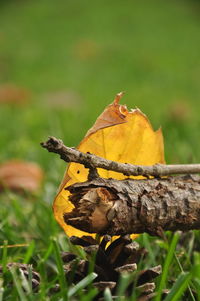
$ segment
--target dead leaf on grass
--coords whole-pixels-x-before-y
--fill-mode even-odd
[[[78,59],[83,60],[87,60],[93,58],[94,58],[98,55],[100,50],[99,51],[99,46],[95,41],[88,39],[82,39],[78,41],[77,42],[74,46],[73,51],[73,53]]]
[[[11,83],[6,83],[8,84],[4,84],[0,85],[0,104],[15,104],[19,105],[24,104],[30,99],[30,93],[27,89],[23,88]]]
[[[51,92],[43,94],[41,98],[44,105],[45,105],[52,108],[59,108],[64,109],[68,108],[70,109],[79,108],[81,105],[81,97],[77,92],[73,91],[54,91],[56,92]]]
[[[192,117],[192,109],[189,103],[189,102],[182,100],[183,101],[179,100],[174,102],[168,107],[167,114],[170,119],[170,120],[178,122],[185,122],[189,121]]]
[[[16,160],[12,160],[4,162],[0,166],[0,190],[7,189],[13,190],[18,192],[25,191],[32,192],[36,192],[39,190],[44,174],[42,170],[38,164],[32,162],[28,162]]]

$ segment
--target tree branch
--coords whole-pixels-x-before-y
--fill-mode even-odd
[[[164,230],[169,230],[173,231],[180,230],[200,229],[200,176],[191,174],[200,172],[200,164],[182,165],[165,165],[157,164],[153,166],[143,166],[119,163],[101,158],[89,153],[83,153],[73,148],[66,147],[61,140],[51,137],[42,146],[51,152],[58,153],[63,160],[67,162],[75,162],[83,164],[85,167],[90,169],[90,176],[87,182],[74,184],[65,188],[70,191],[70,200],[73,204],[74,208],[71,212],[64,214],[64,219],[66,223],[86,232],[113,235],[121,235],[146,232],[153,235],[161,235]],[[139,180],[133,179],[120,180],[99,178],[96,169],[101,168],[120,172],[128,176],[132,175],[153,176],[156,178]],[[162,176],[167,176],[172,174],[189,174],[184,176],[170,176],[166,178],[159,178]]]
[[[96,168],[102,168],[107,170],[111,170],[117,172],[122,173],[127,176],[139,176],[137,175],[146,176],[150,176],[159,177],[171,175],[176,174],[193,174],[200,173],[200,164],[193,164],[171,165],[157,164],[150,166],[134,165],[126,163],[120,163],[102,158],[93,154],[87,153],[83,153],[76,149],[65,146],[62,141],[54,137],[50,137],[45,143],[41,143],[42,147],[46,148],[49,152],[53,152],[59,154],[61,158],[66,162],[74,162],[82,164],[87,168],[95,172]]]
[[[70,200],[75,206],[72,212],[64,215],[65,222],[81,230],[93,233],[116,235],[121,235],[146,232],[152,235],[162,235],[163,230],[169,230],[173,231],[180,230],[184,231],[194,229],[200,229],[200,175],[191,176],[187,175],[185,176],[179,176],[162,179],[156,179],[134,180],[133,179],[123,180],[106,179],[98,178],[92,181],[81,183],[77,183],[66,188],[71,194]]]

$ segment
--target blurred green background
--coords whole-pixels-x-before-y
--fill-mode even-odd
[[[45,180],[42,189],[35,198],[20,196],[8,191],[1,195],[0,226],[0,245],[5,239],[10,244],[31,242],[29,249],[18,248],[8,249],[8,261],[29,262],[35,264],[43,260],[49,269],[55,269],[50,237],[56,235],[62,250],[66,250],[68,246],[65,235],[58,226],[52,214],[51,205],[66,166],[56,155],[50,154],[38,145],[50,135],[60,138],[69,146],[76,146],[106,106],[111,103],[117,93],[121,91],[126,92],[121,102],[132,108],[138,107],[147,115],[155,129],[162,125],[165,142],[165,151],[167,163],[189,163],[200,162],[200,43],[200,1],[194,0],[109,0],[94,1],[84,0],[0,0],[0,146],[1,150],[0,163],[10,159],[17,158],[38,163],[45,170]],[[157,262],[161,262],[161,255],[165,261],[165,253],[153,242],[153,255]],[[175,273],[173,268],[170,272],[173,277]],[[187,262],[183,256],[183,265]],[[51,260],[47,259],[51,253]]]
[[[107,104],[111,102],[117,92],[126,91],[125,95],[121,102],[127,104],[129,108],[139,107],[149,118],[155,128],[162,126],[165,140],[167,162],[197,162],[200,158],[199,128],[200,90],[200,2],[196,1],[126,0],[95,1],[67,0],[39,0],[0,1],[0,74],[1,90],[9,83],[28,93],[26,105],[0,103],[0,132],[1,160],[16,157],[37,161],[48,168],[54,157],[40,148],[39,143],[49,135],[54,135],[63,139],[67,145],[77,145],[87,131]]]

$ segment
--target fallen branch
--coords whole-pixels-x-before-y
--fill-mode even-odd
[[[194,229],[200,229],[200,176],[190,174],[200,172],[200,164],[184,165],[165,165],[157,164],[153,166],[142,166],[119,163],[104,159],[89,153],[82,153],[76,149],[67,147],[59,140],[51,136],[48,141],[41,145],[51,152],[58,153],[64,161],[81,163],[87,168],[94,171],[98,168],[102,168],[115,171],[120,172],[128,176],[133,175],[153,176],[156,178],[150,179],[138,180],[128,179],[120,181],[112,179],[103,179],[99,177],[97,173],[93,173],[93,177],[88,178],[90,181],[75,184],[67,187],[71,194],[70,199],[75,208],[71,212],[64,215],[66,223],[84,231],[92,233],[115,235],[121,235],[146,232],[152,235],[162,235],[163,230],[169,230],[173,231],[180,230],[184,231]],[[167,178],[159,178],[170,174],[188,174],[184,176],[171,176]]]
[[[81,183],[77,183],[66,188],[72,193],[70,199],[75,207],[72,212],[64,215],[65,222],[77,228],[91,233],[93,232],[101,234],[118,235],[147,232],[152,235],[162,235],[162,230],[169,230],[173,231],[180,230],[184,231],[194,229],[200,229],[200,176],[196,175],[195,176],[187,175],[188,176],[170,177],[165,179],[125,180],[104,179],[98,178],[92,181]]]
[[[65,146],[61,140],[54,137],[50,137],[46,142],[40,144],[50,152],[53,152],[59,154],[61,158],[66,162],[74,162],[82,164],[87,168],[93,169],[96,168],[102,168],[107,170],[111,170],[117,172],[122,173],[127,176],[139,176],[137,175],[146,176],[151,176],[158,177],[171,175],[176,174],[193,174],[200,173],[200,164],[193,164],[171,165],[157,164],[150,166],[134,165],[126,163],[120,163],[102,158],[93,154],[80,152],[79,150]]]

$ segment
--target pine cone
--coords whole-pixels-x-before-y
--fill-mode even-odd
[[[129,273],[137,271],[137,263],[146,256],[147,252],[144,248],[140,248],[137,242],[131,240],[129,235],[124,236],[117,239],[106,248],[107,243],[111,241],[111,237],[106,234],[100,244],[94,239],[89,236],[84,236],[80,238],[73,236],[69,239],[73,244],[82,246],[87,254],[87,260],[79,259],[74,254],[63,252],[62,257],[64,264],[64,269],[67,279],[75,283],[79,282],[83,278],[87,276],[92,255],[96,253],[95,258],[94,272],[98,275],[93,285],[98,288],[99,292],[97,299],[101,299],[104,289],[109,287],[114,297],[117,294],[116,285],[120,278],[121,273]],[[152,280],[160,275],[162,270],[160,265],[146,270],[136,272],[134,281],[129,285],[126,291],[126,296],[130,296],[134,288],[135,289],[140,292],[140,296],[138,300],[143,301],[152,299],[154,296],[155,284]]]
[[[10,270],[14,267],[18,270],[24,275],[27,280],[29,280],[29,272],[31,269],[32,279],[31,277],[32,289],[35,293],[36,292],[38,291],[40,283],[40,277],[39,273],[38,273],[31,267],[33,266],[29,264],[25,264],[13,262],[7,264],[7,269]],[[0,264],[0,276],[3,272],[3,268]],[[8,285],[13,285],[13,283],[11,283]]]

